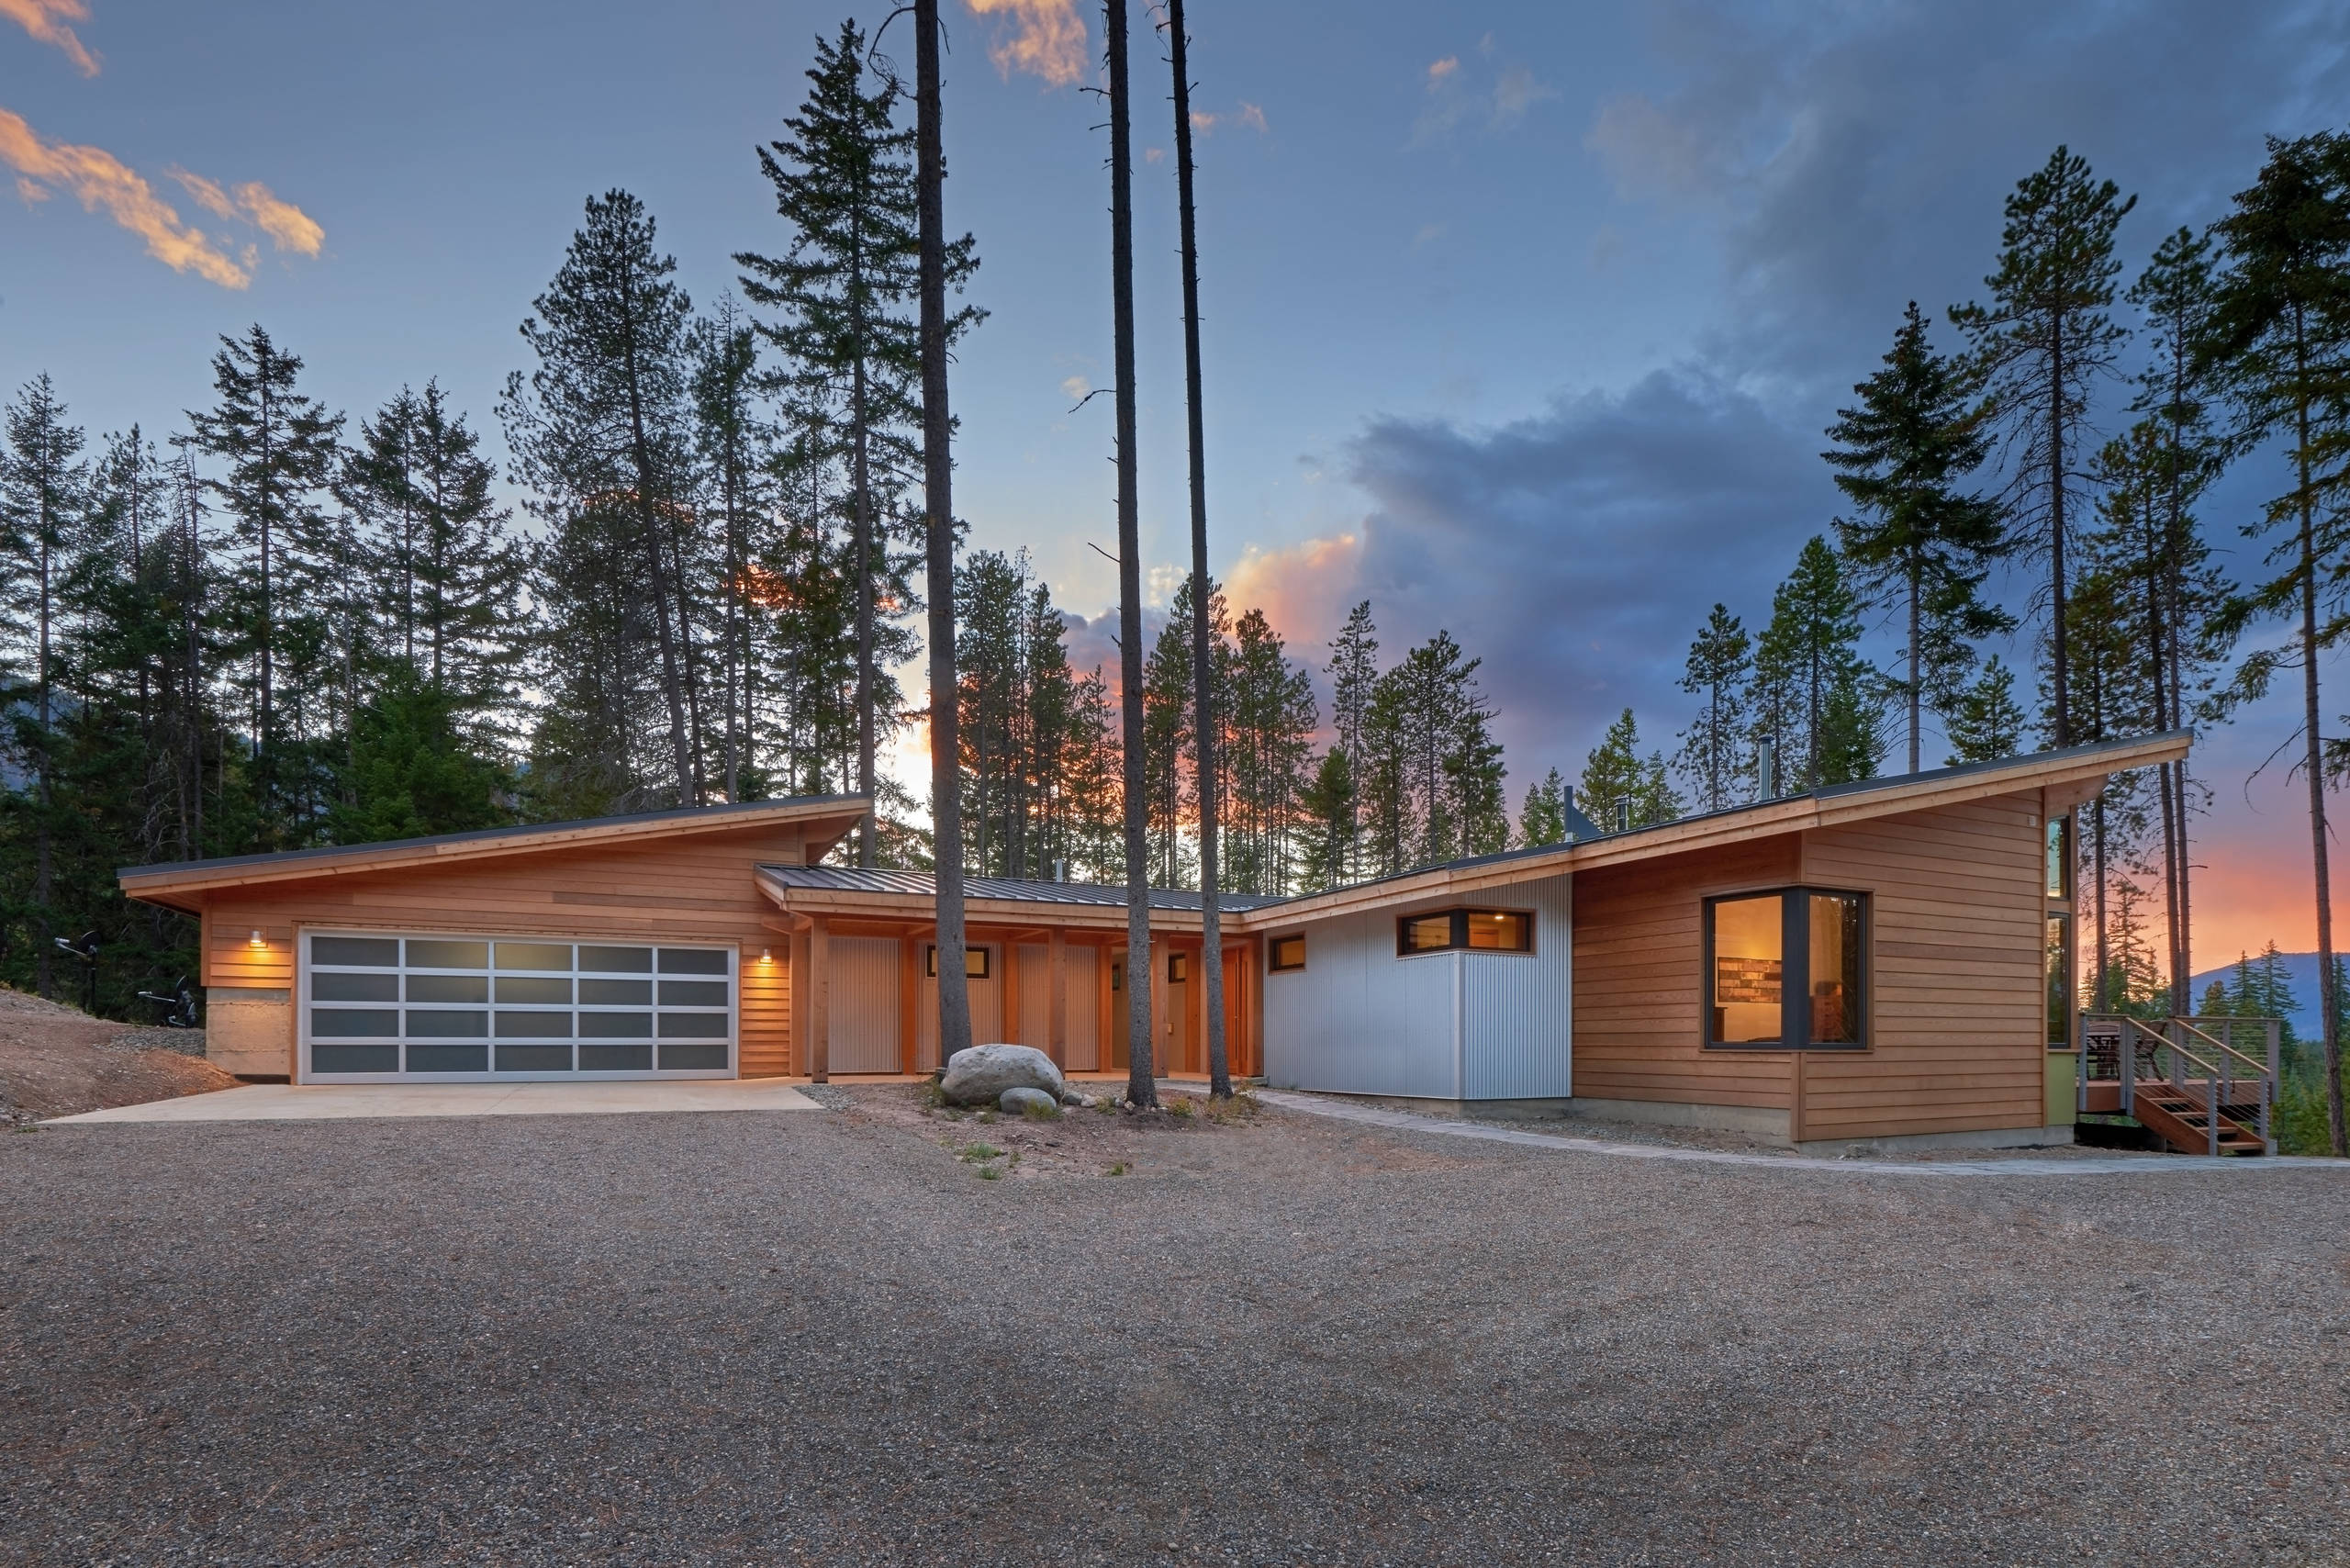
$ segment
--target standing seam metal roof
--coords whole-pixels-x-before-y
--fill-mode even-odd
[[[780,885],[812,890],[935,896],[934,879],[930,872],[895,869],[761,864],[759,871]],[[984,877],[965,878],[966,898],[1098,906],[1123,906],[1127,894],[1123,887]],[[1148,902],[1153,909],[1197,912],[1201,907],[1201,894],[1195,890],[1151,889]],[[1219,896],[1219,907],[1236,911],[1252,909],[1285,901],[1280,897],[1228,893]]]

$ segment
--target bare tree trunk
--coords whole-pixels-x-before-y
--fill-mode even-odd
[[[853,367],[852,398],[854,519],[856,598],[856,607],[857,736],[856,789],[868,803],[858,826],[857,865],[869,868],[877,864],[876,823],[875,614],[874,554],[868,451],[867,371],[861,319],[858,331],[859,350]]]
[[[1920,770],[1921,739],[1921,605],[1922,585],[1918,573],[1914,569],[1910,575],[1908,602],[1908,772],[1914,775]]]
[[[2104,794],[2100,793],[2093,804],[2093,863],[2095,880],[2097,974],[2095,985],[2096,1010],[2102,1014],[2115,1011],[2110,984],[2109,931],[2108,914],[2108,846]]]
[[[1152,1025],[1148,824],[1144,749],[1143,666],[1136,464],[1136,391],[1135,380],[1128,25],[1125,0],[1104,0],[1111,153],[1115,433],[1120,595],[1120,649],[1125,882],[1128,924],[1126,975],[1129,1058],[1128,1101],[1138,1107],[1156,1106]]]
[[[958,746],[954,578],[955,523],[951,495],[951,420],[948,406],[939,0],[912,0],[917,39],[917,145],[920,243],[920,347],[923,383],[928,614],[937,975],[941,1068],[973,1044],[967,969]]]
[[[2052,682],[2054,748],[2062,749],[2072,744],[2068,700],[2068,656],[2065,554],[2066,526],[2065,510],[2064,343],[2061,311],[2055,324],[2051,353],[2049,468],[2051,487]]]
[[[1231,1096],[1226,1038],[1219,903],[1219,776],[1208,559],[1193,160],[1183,0],[1167,0],[1179,185],[1181,250],[1184,311],[1193,599],[1193,676],[1199,811],[1205,1025],[1212,1098]]]
[[[2303,687],[2304,767],[2309,789],[2323,1055],[2330,1147],[2335,1158],[2350,1157],[2350,1139],[2345,1134],[2337,986],[2331,921],[2330,879],[2318,663],[2318,589],[2310,456],[2309,398],[2304,394],[2299,418],[2300,534]]]

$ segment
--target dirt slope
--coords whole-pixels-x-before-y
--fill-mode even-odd
[[[15,991],[0,988],[0,1122],[22,1124],[54,1116],[231,1087],[237,1081],[201,1057],[201,1032],[125,1025]]]

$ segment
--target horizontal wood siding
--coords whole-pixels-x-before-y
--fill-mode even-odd
[[[204,986],[231,989],[290,989],[297,929],[315,927],[465,932],[733,945],[742,954],[740,1070],[747,1077],[796,1071],[789,1045],[789,942],[767,923],[778,913],[755,886],[753,867],[761,860],[797,861],[801,835],[797,825],[768,825],[733,834],[701,835],[635,846],[583,845],[456,863],[220,890],[207,894],[202,937]]]
[[[1822,1140],[2036,1126],[2044,1121],[2044,1046],[2042,1040],[2042,844],[2038,790],[1805,834],[1804,882],[1872,893],[1872,1049],[1863,1054],[1813,1053],[1806,1062],[1799,1137]]]
[[[1787,1053],[1707,1050],[1701,1049],[1702,900],[1713,894],[1793,882],[1801,861],[1801,834],[1790,834],[1721,848],[1575,873],[1572,882],[1573,961],[1572,981],[1573,1093],[1579,1097],[1778,1109],[1787,1106],[1791,1078]]]

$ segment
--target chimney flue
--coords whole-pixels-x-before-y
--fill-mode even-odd
[[[1766,801],[1777,798],[1779,793],[1775,739],[1764,736],[1756,743],[1756,765],[1758,799]]]

